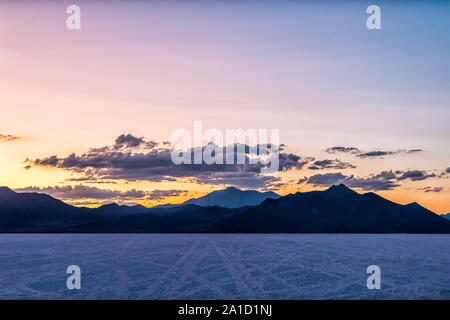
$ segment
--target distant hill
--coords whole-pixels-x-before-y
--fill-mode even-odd
[[[6,187],[0,187],[0,232],[70,232],[75,227],[102,220],[101,218],[88,212],[83,209],[74,207],[67,204],[48,195],[33,193],[17,193]]]
[[[110,217],[127,215],[134,214],[146,213],[149,209],[141,205],[129,206],[123,205],[119,205],[115,203],[110,203],[112,204],[107,204],[91,210],[94,213],[100,215],[104,217]]]
[[[232,206],[244,204],[249,199],[248,194],[252,195],[254,202],[259,193],[229,189],[217,191],[201,198],[192,200],[199,201],[200,205],[190,203],[170,208],[148,208],[141,206],[120,206],[116,204],[105,205],[95,209],[73,207],[48,195],[33,193],[17,193],[5,187],[0,188],[0,232],[67,232],[116,233],[122,232],[163,233],[215,233],[219,232],[224,233],[450,233],[450,221],[414,203],[402,205],[389,201],[373,193],[360,194],[340,184],[326,190],[292,194],[283,197],[267,198],[259,205],[234,208],[225,208],[219,205],[202,206],[212,202],[222,204],[225,199],[230,199]],[[238,198],[244,194],[245,198]]]
[[[161,205],[154,208],[169,208],[181,206],[188,204],[193,204],[199,206],[217,206],[231,209],[248,206],[256,206],[260,204],[265,200],[269,198],[272,199],[276,199],[281,196],[273,192],[260,192],[253,190],[240,190],[234,187],[230,187],[225,189],[214,191],[202,197],[190,199],[183,203],[174,205],[173,204]]]
[[[442,215],[443,217],[449,220],[450,220],[450,213],[449,213]]]

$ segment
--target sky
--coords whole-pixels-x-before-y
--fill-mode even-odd
[[[114,201],[127,204],[138,203],[150,206],[169,202],[175,203],[232,185],[244,189],[273,190],[283,195],[299,191],[322,190],[336,183],[343,183],[359,192],[375,192],[393,201],[404,204],[416,202],[437,213],[450,213],[450,125],[450,3],[435,1],[376,1],[381,10],[381,30],[369,30],[366,25],[368,3],[364,1],[321,2],[269,1],[0,1],[0,184],[21,191],[45,192],[72,204],[94,206]],[[193,131],[193,122],[199,120],[205,128],[230,129],[279,129],[282,152],[281,171],[269,176],[238,166],[214,167],[203,165],[194,168],[174,167],[167,159],[170,136],[178,127]],[[68,30],[66,7],[76,3],[81,9],[81,30]]]

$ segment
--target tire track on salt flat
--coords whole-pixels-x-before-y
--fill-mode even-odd
[[[241,274],[245,276],[245,281],[246,281],[251,284],[253,292],[255,290],[258,292],[263,292],[264,290],[263,286],[260,281],[258,281],[257,277],[251,274],[252,266],[247,265],[244,258],[242,254],[244,250],[251,250],[246,247],[247,248],[240,248],[234,255],[236,263],[237,268],[240,270]],[[247,242],[247,238],[246,237],[240,240],[243,242]]]
[[[188,260],[200,243],[200,239],[197,239],[194,244],[190,247],[188,251],[184,254],[164,273],[154,282],[149,286],[148,286],[143,295],[143,296],[152,295],[158,287],[162,285],[165,282],[171,279],[174,273],[176,274],[177,272],[185,261]]]
[[[118,277],[118,285],[119,285],[117,294],[117,298],[122,299],[128,297],[129,293],[129,285],[128,272],[119,266],[119,263],[123,261],[119,260],[115,260],[112,266],[112,269],[117,273]],[[133,243],[135,243],[135,238],[133,238],[128,241],[125,244],[121,249],[120,253],[118,254],[120,258],[121,257],[123,256],[125,252],[130,251],[133,247]]]
[[[196,256],[195,260],[192,260],[185,265],[183,269],[183,273],[180,279],[175,287],[170,290],[169,295],[169,299],[175,299],[186,298],[175,295],[187,281],[190,277],[191,278],[200,283],[199,289],[205,288],[213,291],[217,294],[222,296],[226,293],[221,289],[214,286],[213,287],[213,283],[206,279],[205,279],[200,275],[194,274],[193,270],[203,259],[203,258],[207,256],[208,252],[209,246],[204,246],[200,253]]]
[[[236,287],[239,292],[240,293],[244,293],[244,294],[247,298],[248,299],[256,299],[254,294],[253,292],[248,286],[239,274],[239,271],[234,268],[233,264],[223,252],[213,241],[209,240],[209,241],[223,262],[230,275],[232,280]]]

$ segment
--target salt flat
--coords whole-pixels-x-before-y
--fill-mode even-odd
[[[256,235],[126,234],[92,235],[86,234],[30,235],[22,234],[4,235],[0,236],[0,299],[450,299],[450,235]],[[66,286],[66,267],[73,264],[81,267],[81,290],[68,290]],[[366,267],[373,264],[381,267],[381,290],[368,290],[366,286]]]

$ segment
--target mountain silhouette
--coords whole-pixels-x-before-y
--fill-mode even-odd
[[[234,208],[226,208],[218,205],[202,206],[210,202],[222,204],[227,197],[222,196],[249,194],[248,192],[230,188],[214,192],[204,197],[192,200],[200,201],[200,205],[190,203],[170,208],[159,207],[149,208],[141,206],[120,206],[114,203],[102,206],[94,209],[74,207],[45,194],[29,193],[17,193],[5,187],[0,188],[0,232],[45,232],[130,233],[138,232],[147,233],[288,233],[450,233],[450,221],[414,203],[403,205],[392,202],[373,193],[360,194],[343,185],[333,186],[326,190],[292,194],[282,197],[272,198],[268,197],[259,205]],[[234,196],[235,201],[232,205],[247,203],[238,196]]]
[[[247,208],[228,209],[216,206],[210,207],[205,207],[189,204],[184,206],[171,208],[148,208],[145,214],[139,213],[129,214],[103,215],[106,220],[98,221],[81,226],[77,230],[78,232],[99,233],[206,233],[213,232],[211,227],[226,218],[239,213]]]
[[[449,221],[415,203],[401,205],[390,201],[371,192],[362,195],[342,185],[333,186],[326,190],[292,194],[274,200],[270,199],[266,200],[259,206],[219,222],[215,227],[218,231],[246,233],[258,232],[269,233],[285,232],[300,233],[424,233],[450,233],[450,225]]]
[[[443,217],[449,220],[450,220],[450,213],[449,213],[442,215]]]
[[[148,208],[145,207],[141,205],[129,206],[123,205],[119,205],[115,203],[110,203],[91,210],[94,213],[102,216],[107,218],[108,217],[121,216],[125,215],[145,213],[148,212]]]
[[[46,194],[30,193],[17,193],[6,187],[0,187],[0,232],[70,232],[75,227],[101,220],[101,218],[86,211],[80,208],[71,206]]]
[[[217,206],[231,209],[248,206],[255,206],[260,204],[268,198],[275,199],[279,198],[281,196],[273,192],[260,192],[253,190],[241,190],[234,187],[230,187],[225,189],[214,191],[202,197],[188,200],[181,204],[167,204],[158,206],[154,208],[169,208],[182,206],[188,204],[193,204],[199,206]]]

